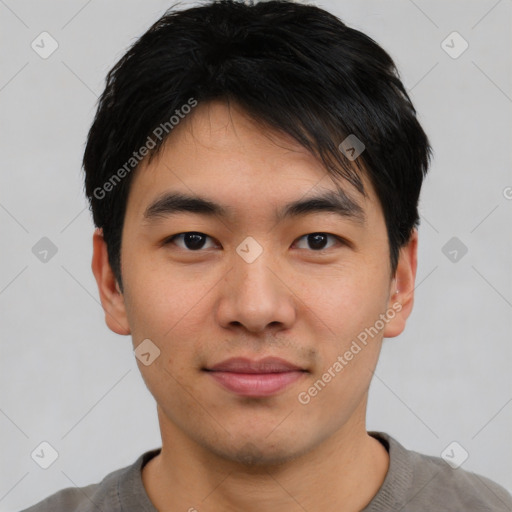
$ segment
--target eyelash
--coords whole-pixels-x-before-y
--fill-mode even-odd
[[[169,237],[164,240],[163,245],[168,245],[174,242],[175,239],[184,235],[191,234],[199,235],[213,240],[213,238],[201,232],[192,231],[190,232],[185,232],[179,233]],[[342,238],[336,235],[330,233],[320,232],[312,232],[301,236],[296,240],[300,240],[310,235],[325,235],[332,238],[336,239],[337,242],[342,245],[348,245],[348,243]],[[192,250],[187,248],[179,247],[187,252],[193,253],[196,252],[198,253],[203,251],[205,249],[201,248],[196,250]],[[333,247],[333,246],[325,248],[316,250],[312,250],[310,252],[321,253]]]

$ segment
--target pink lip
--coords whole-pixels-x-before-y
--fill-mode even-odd
[[[225,388],[239,395],[254,397],[270,396],[284,389],[289,385],[302,377],[307,371],[280,358],[268,357],[258,361],[242,358],[231,358],[207,369],[209,375]]]

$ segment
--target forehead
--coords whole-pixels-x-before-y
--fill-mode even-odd
[[[244,211],[251,211],[253,216],[260,216],[267,205],[271,210],[271,214],[276,221],[315,209],[340,213],[356,222],[364,223],[371,208],[380,210],[376,196],[368,179],[363,173],[361,177],[368,197],[364,197],[348,182],[327,172],[321,161],[290,136],[266,128],[246,115],[243,110],[232,104],[228,107],[224,102],[201,104],[174,129],[155,158],[149,164],[143,161],[132,180],[127,212],[136,210],[138,216],[150,221],[172,211],[193,212],[240,218]]]

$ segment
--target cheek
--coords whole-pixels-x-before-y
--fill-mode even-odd
[[[318,339],[320,360],[315,377],[321,381],[317,387],[325,386],[330,391],[319,393],[322,397],[318,402],[325,401],[327,405],[329,394],[335,400],[351,400],[351,393],[355,392],[356,396],[366,390],[378,360],[383,332],[386,325],[381,316],[386,313],[387,303],[388,281],[376,267],[366,266],[364,272],[355,270],[351,273],[339,278],[332,277],[328,282],[311,281],[309,287],[304,287],[303,294],[310,299],[306,304],[319,320],[315,324],[322,330],[313,335]],[[304,308],[304,314],[312,315]]]
[[[340,340],[346,340],[349,335],[356,336],[361,330],[374,324],[386,307],[389,283],[381,270],[370,265],[352,265],[334,273],[330,271],[328,276],[319,272],[296,281],[292,288],[299,299],[305,315],[314,314],[321,322],[325,331],[333,337],[341,336]]]
[[[358,339],[356,333],[352,336],[347,333],[345,337],[340,336],[337,343],[329,346],[324,345],[322,352],[321,363],[308,383],[301,388],[296,398],[299,404],[304,405],[304,413],[315,414],[325,422],[325,416],[322,411],[330,410],[328,424],[333,426],[345,423],[364,400],[364,397],[368,390],[378,359],[382,341],[381,336],[369,337],[363,342]]]
[[[206,280],[204,276],[192,275],[177,268],[156,267],[150,264],[137,264],[135,257],[127,258],[123,270],[125,277],[125,301],[128,317],[132,331],[137,337],[154,337],[165,342],[186,325],[189,336],[193,336],[195,330],[200,324],[197,317],[204,306],[204,299],[211,288],[210,280]],[[138,257],[149,262],[151,258]]]

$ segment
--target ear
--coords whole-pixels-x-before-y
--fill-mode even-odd
[[[402,333],[405,328],[406,322],[412,310],[414,301],[414,294],[417,265],[418,230],[414,228],[408,243],[400,249],[399,258],[395,275],[391,283],[388,305],[388,312],[394,312],[394,316],[386,325],[383,336],[388,338],[395,337]]]
[[[128,322],[125,307],[124,296],[120,290],[108,260],[107,245],[103,237],[103,233],[101,228],[96,228],[93,237],[93,254],[91,267],[96,280],[102,305],[105,312],[105,321],[110,330],[121,335],[127,335],[131,333]]]

